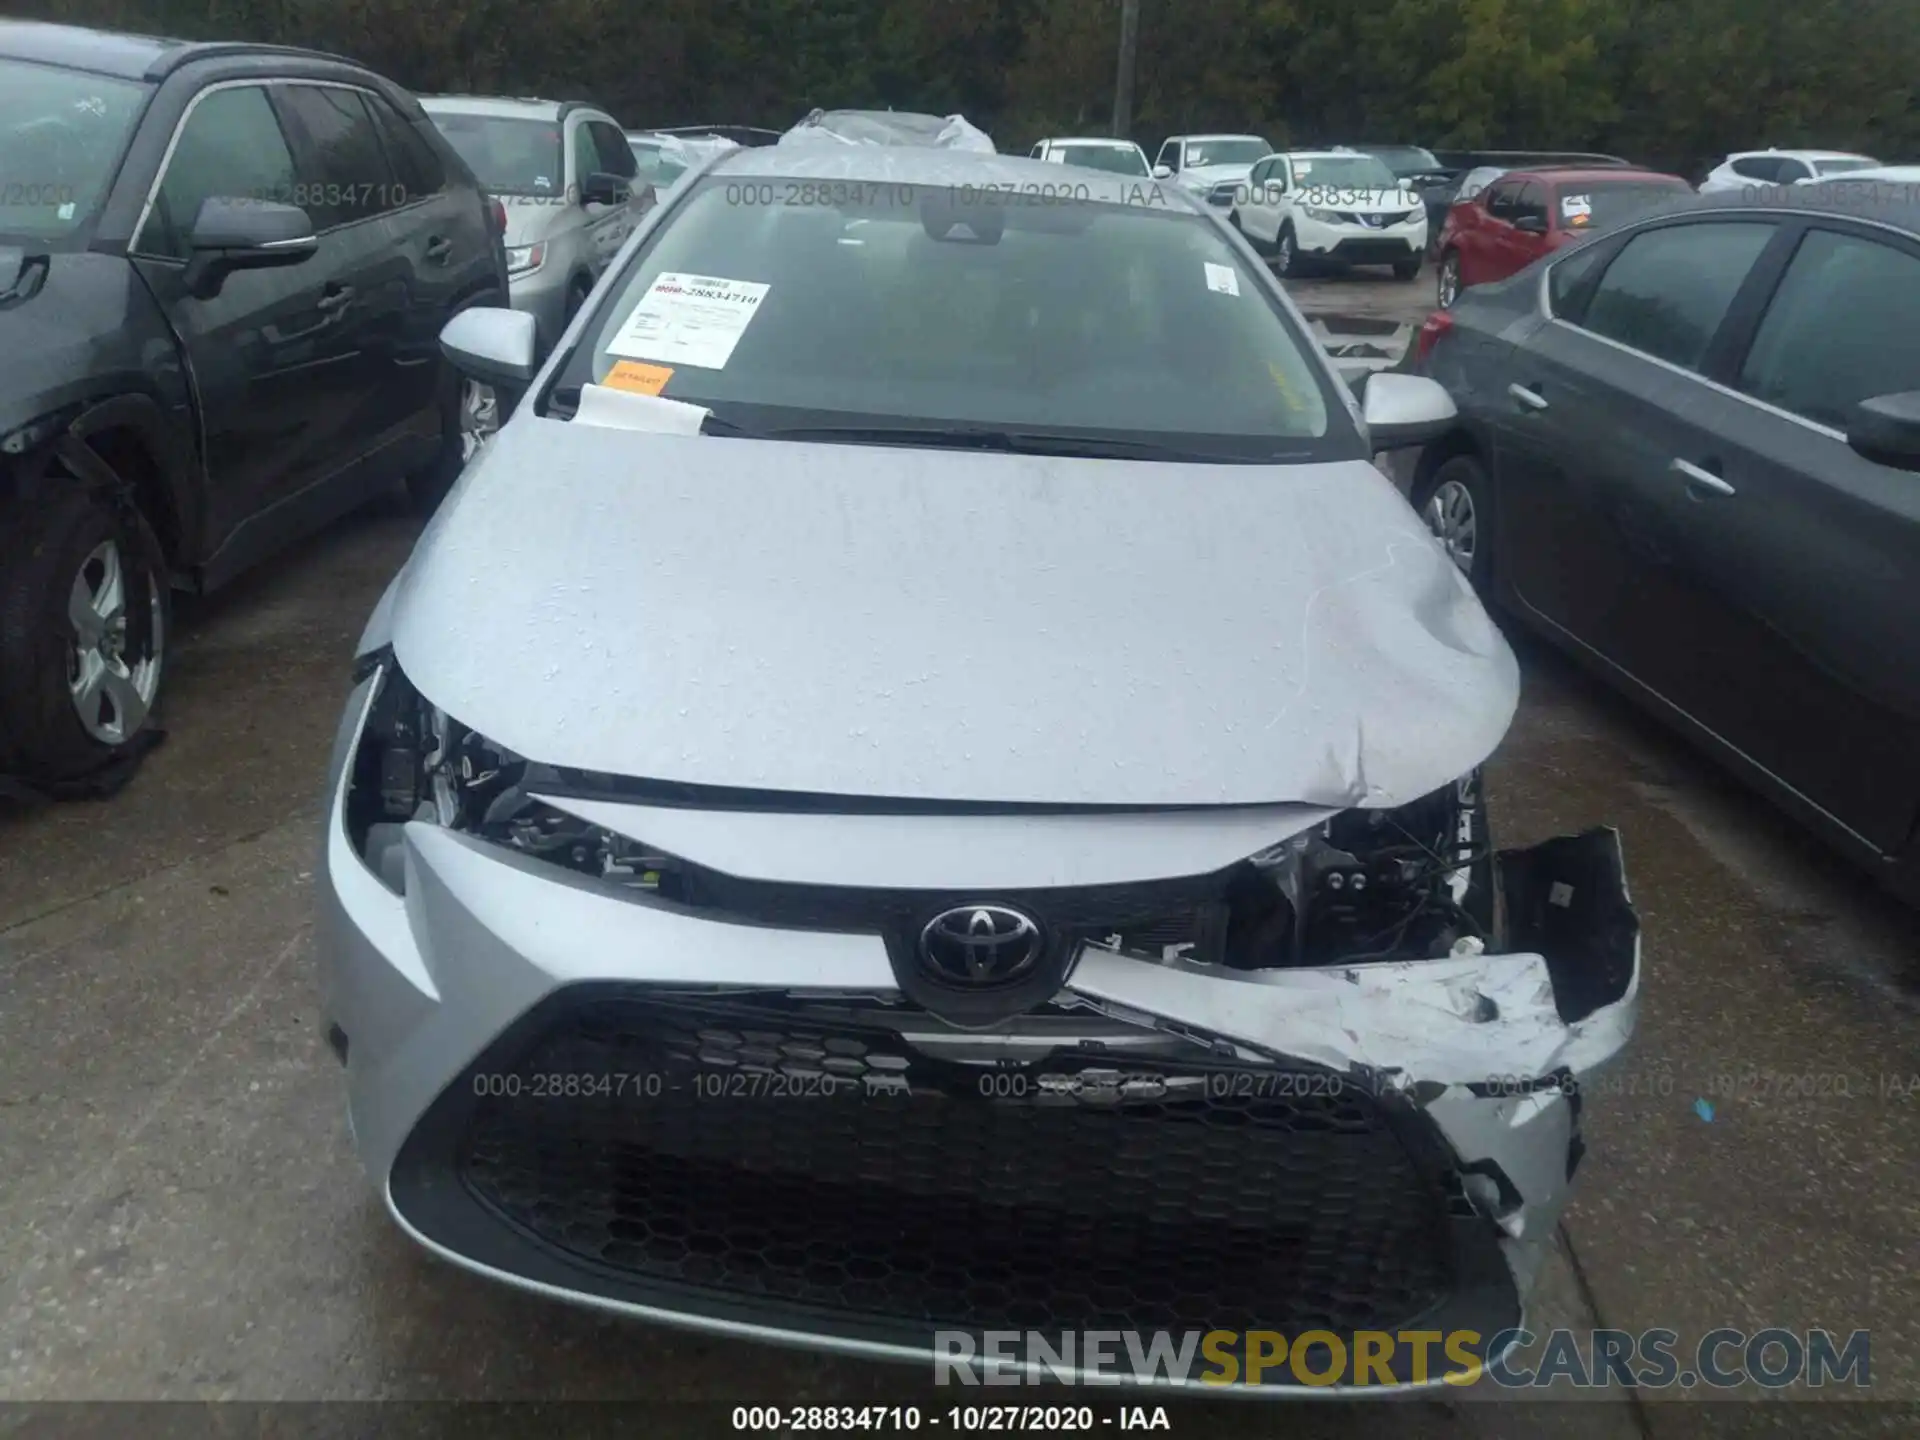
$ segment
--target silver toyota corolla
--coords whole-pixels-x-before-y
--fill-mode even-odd
[[[468,467],[368,624],[330,770],[321,923],[324,1001],[359,1155],[402,1229],[454,1264],[545,1295],[704,1330],[889,1358],[927,1357],[942,1331],[1470,1331],[1488,1341],[1515,1327],[1579,1162],[1580,1081],[1626,1045],[1637,1008],[1640,939],[1613,830],[1495,849],[1477,777],[1516,708],[1516,662],[1466,582],[1371,458],[1450,422],[1446,395],[1416,376],[1372,375],[1361,406],[1247,245],[1178,188],[1020,159],[884,147],[780,145],[712,159],[634,234],[538,374],[529,316],[470,310],[443,343],[470,375],[523,396]]]

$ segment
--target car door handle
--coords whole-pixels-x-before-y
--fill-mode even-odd
[[[1524,408],[1533,411],[1542,411],[1548,408],[1549,403],[1546,398],[1535,390],[1528,388],[1517,383],[1508,385],[1508,394]]]
[[[425,248],[424,252],[426,259],[435,264],[444,264],[451,254],[452,244],[448,238],[436,236],[430,239]]]
[[[1676,457],[1671,463],[1670,470],[1684,477],[1691,486],[1721,496],[1731,496],[1736,493],[1735,488],[1712,470]]]
[[[319,310],[332,316],[343,310],[353,300],[355,293],[354,287],[347,285],[329,286],[316,303]]]

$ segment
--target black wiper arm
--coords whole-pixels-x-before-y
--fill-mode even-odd
[[[769,438],[936,447],[1094,458],[1169,460],[1220,460],[1240,458],[1187,450],[1146,441],[971,426],[820,426],[783,428],[763,433]]]

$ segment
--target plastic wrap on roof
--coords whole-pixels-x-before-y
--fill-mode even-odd
[[[816,110],[781,136],[780,144],[815,142],[945,148],[985,153],[997,153],[991,138],[958,114],[944,117],[893,111]]]

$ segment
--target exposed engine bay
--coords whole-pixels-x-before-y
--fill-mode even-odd
[[[1085,944],[1132,956],[1250,971],[1481,954],[1496,943],[1495,865],[1478,770],[1433,793],[1395,809],[1350,809],[1218,873],[1185,882],[1116,888],[1100,897],[1098,921],[1071,926]],[[370,865],[398,890],[401,829],[410,820],[427,820],[587,876],[695,909],[738,910],[743,890],[760,888],[694,864],[579,817],[539,797],[578,788],[593,779],[532,764],[426,706],[403,680],[386,686],[372,709],[360,755],[362,813],[348,817]],[[749,907],[764,914],[768,897],[758,894]]]

